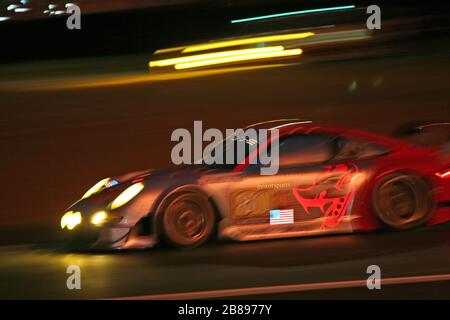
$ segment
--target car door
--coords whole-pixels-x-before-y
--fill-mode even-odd
[[[302,133],[281,139],[279,145],[279,170],[277,174],[272,176],[260,176],[260,165],[251,165],[246,168],[245,173],[239,181],[233,184],[230,194],[230,216],[232,225],[244,227],[251,227],[258,232],[268,235],[272,233],[290,233],[294,234],[307,233],[349,230],[342,223],[353,198],[348,182],[355,173],[355,167],[345,163],[329,164],[335,153],[335,136],[315,133],[306,134]]]

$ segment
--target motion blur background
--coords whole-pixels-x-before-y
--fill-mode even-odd
[[[67,30],[63,1],[31,0],[0,0],[0,7],[0,183],[0,244],[11,244],[51,241],[58,238],[59,219],[64,210],[98,180],[130,171],[170,166],[171,132],[180,127],[192,129],[194,120],[203,120],[206,127],[237,128],[258,121],[281,118],[297,118],[358,127],[388,134],[398,125],[408,121],[450,118],[449,12],[444,2],[426,1],[418,5],[408,2],[394,4],[383,1],[315,1],[253,0],[246,1],[134,0],[80,0],[73,2],[81,7],[81,30]],[[182,50],[190,45],[225,39],[229,40],[302,33],[313,35],[288,41],[275,40],[273,45],[303,49],[302,55],[184,69],[149,67],[148,62],[183,56]],[[381,29],[371,31],[366,28],[366,6],[377,3],[381,9]],[[331,7],[349,7],[338,10],[328,10],[231,23],[237,19],[297,11]],[[234,44],[233,49],[262,48],[272,44],[259,40],[243,46]],[[156,54],[157,49],[178,48]],[[52,5],[53,13],[43,13]],[[221,48],[207,52],[230,50]]]

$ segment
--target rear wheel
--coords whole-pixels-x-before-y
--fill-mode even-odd
[[[213,207],[206,195],[198,191],[185,191],[176,194],[169,199],[163,211],[163,216],[162,221],[164,238],[168,244],[175,247],[186,248],[198,246],[209,240],[213,233],[215,225],[215,215]]]
[[[427,221],[432,210],[432,202],[431,191],[427,183],[419,177],[411,175],[401,174],[393,174],[384,178],[376,184],[373,195],[373,204],[375,212],[382,222],[391,229],[398,230],[406,230],[421,226]]]

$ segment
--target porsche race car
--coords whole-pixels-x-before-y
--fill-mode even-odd
[[[279,128],[279,170],[275,176],[260,175],[259,166],[248,161],[234,165],[184,165],[166,169],[140,171],[101,180],[85,193],[83,197],[66,210],[59,223],[70,244],[87,248],[108,248],[112,249],[145,248],[161,243],[180,248],[194,247],[216,238],[224,238],[241,241],[366,231],[379,229],[406,230],[450,221],[450,157],[448,151],[436,146],[425,146],[409,142],[402,139],[349,128],[292,121],[271,121],[258,124],[254,128]],[[236,139],[235,143],[246,143]]]

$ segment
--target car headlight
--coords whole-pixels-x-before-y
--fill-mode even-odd
[[[107,223],[115,223],[120,221],[123,217],[117,214],[108,212],[103,210],[95,212],[90,219],[90,223],[95,226],[101,226]]]
[[[107,213],[104,211],[99,211],[95,213],[94,214],[91,218],[91,223],[95,225],[99,225],[103,223],[107,218]]]
[[[144,188],[144,184],[141,182],[132,185],[126,189],[113,201],[111,205],[111,209],[115,209],[121,207],[132,199]]]
[[[78,212],[69,211],[65,213],[61,219],[60,226],[61,224],[61,229],[68,228],[66,229],[71,230],[81,223],[82,219],[81,214],[82,213]]]

